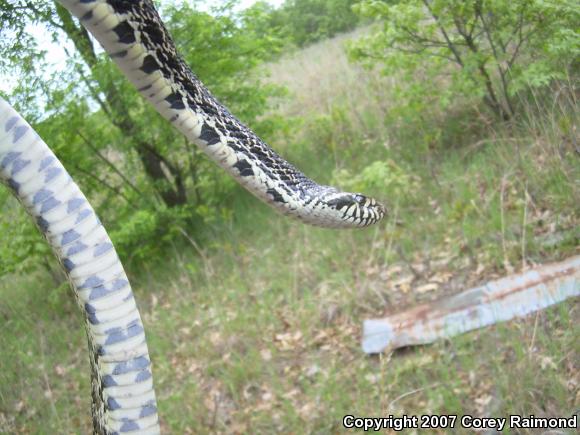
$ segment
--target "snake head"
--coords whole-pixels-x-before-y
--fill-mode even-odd
[[[385,207],[373,198],[357,193],[337,192],[328,196],[325,201],[327,205],[337,213],[341,223],[338,227],[365,227],[377,223],[384,217],[387,212]]]

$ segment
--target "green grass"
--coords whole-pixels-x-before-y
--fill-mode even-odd
[[[393,161],[410,185],[368,183],[369,193],[387,202],[391,216],[378,226],[361,231],[335,231],[306,227],[277,215],[240,189],[234,201],[232,216],[212,225],[204,236],[203,255],[186,242],[175,241],[175,247],[144,265],[133,265],[129,271],[147,331],[154,369],[162,427],[172,433],[341,433],[343,415],[376,416],[410,414],[440,414],[568,416],[579,408],[579,300],[572,300],[530,316],[427,346],[375,357],[364,356],[359,346],[362,320],[456,292],[534,264],[554,261],[578,254],[579,179],[580,165],[573,142],[574,126],[578,124],[577,106],[568,92],[537,114],[531,104],[521,122],[509,126],[487,125],[473,111],[473,102],[459,102],[449,117],[437,112],[423,114],[424,125],[399,115],[392,93],[395,79],[349,65],[341,53],[342,37],[309,47],[271,66],[272,81],[289,86],[290,98],[275,110],[296,118],[290,122],[296,129],[288,136],[271,139],[279,150],[321,182],[330,182],[343,169],[355,174],[375,161]],[[90,424],[89,369],[81,317],[67,287],[55,287],[46,271],[27,276],[9,276],[0,279],[0,433],[88,433]],[[437,283],[437,290],[417,292],[425,283]]]

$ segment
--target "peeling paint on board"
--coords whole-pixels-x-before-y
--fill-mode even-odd
[[[528,314],[548,307],[571,297],[580,296],[580,256],[576,256],[559,263],[546,265],[515,275],[506,277],[434,302],[420,305],[400,313],[380,319],[364,320],[362,346],[364,353],[379,353],[387,348],[392,349],[401,347],[431,343],[438,339],[449,337]]]

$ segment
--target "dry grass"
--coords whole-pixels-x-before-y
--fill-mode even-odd
[[[289,97],[284,99],[279,110],[286,115],[307,117],[329,114],[337,104],[348,104],[352,109],[353,116],[361,116],[366,112],[372,112],[384,118],[389,108],[387,95],[395,80],[381,75],[378,70],[368,71],[348,61],[344,47],[349,40],[362,34],[366,31],[360,30],[350,34],[337,36],[330,44],[326,42],[318,43],[286,55],[277,62],[268,66],[269,81],[275,84],[285,86],[289,92]]]

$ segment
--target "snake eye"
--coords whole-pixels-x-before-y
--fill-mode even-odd
[[[364,195],[356,194],[354,195],[354,199],[358,204],[362,205],[365,204],[367,199]]]

